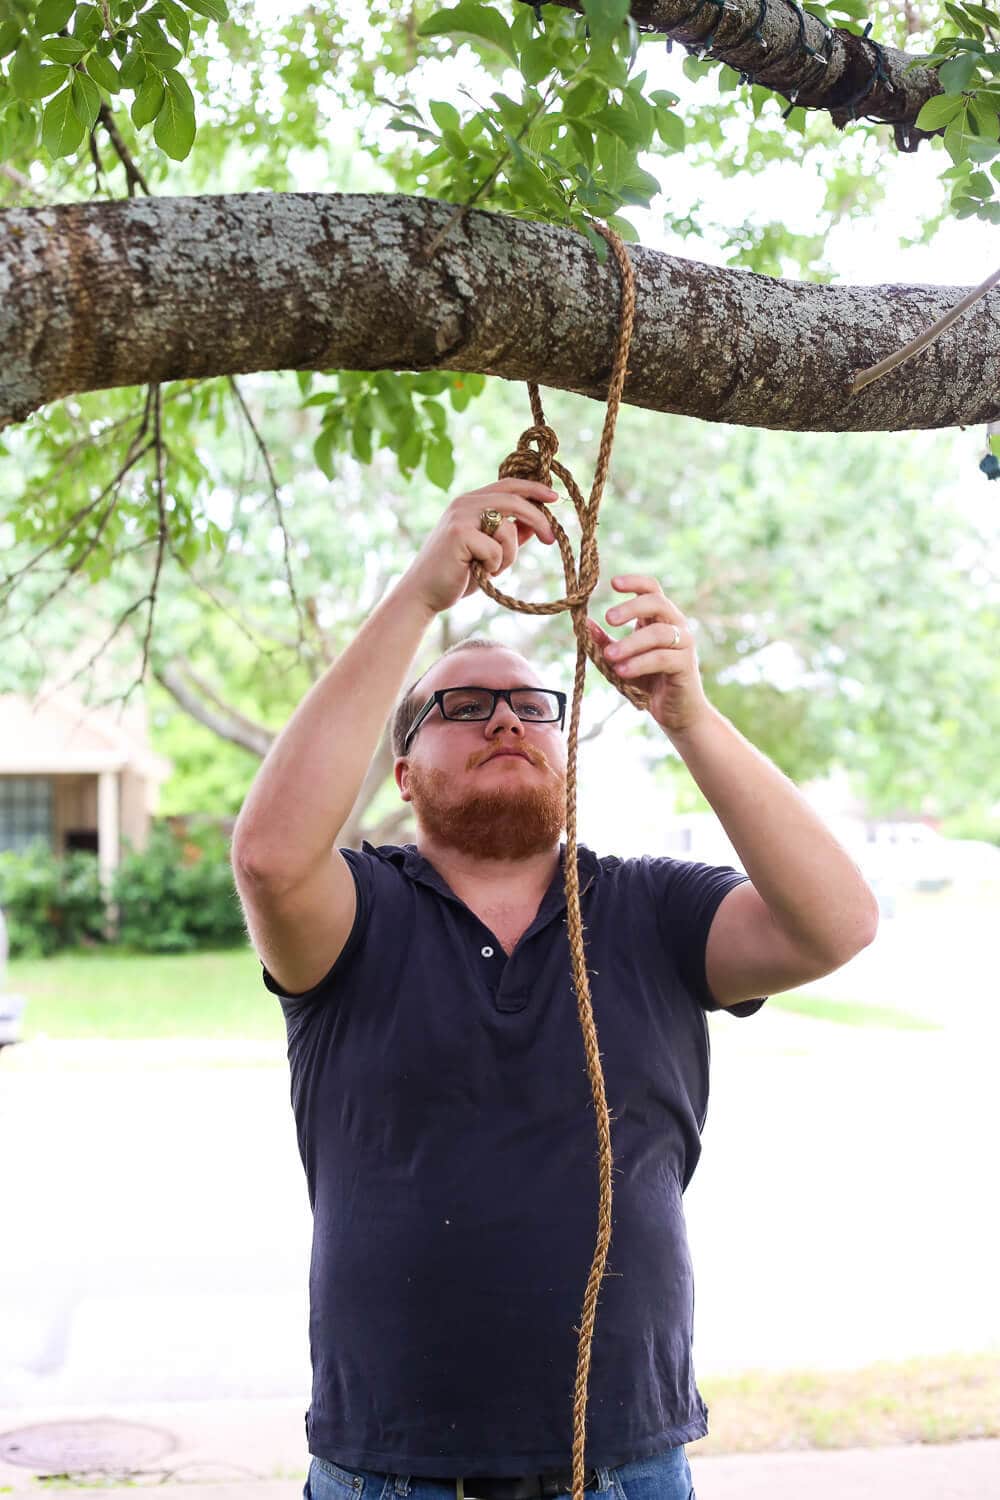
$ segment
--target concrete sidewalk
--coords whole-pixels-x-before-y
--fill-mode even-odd
[[[145,1436],[147,1457],[133,1468],[137,1481],[121,1491],[139,1500],[300,1500],[308,1462],[304,1434],[304,1405],[300,1401],[149,1403],[149,1405],[71,1410],[0,1411],[0,1455],[7,1449],[13,1431],[74,1422],[80,1435],[112,1420],[123,1438],[134,1428],[137,1440]],[[989,1500],[1000,1500],[1000,1439],[935,1446],[925,1445],[708,1457],[689,1456],[698,1500]],[[36,1475],[45,1472],[0,1460],[0,1493],[22,1500],[41,1493]],[[105,1485],[71,1490],[81,1500],[105,1500],[118,1487]]]

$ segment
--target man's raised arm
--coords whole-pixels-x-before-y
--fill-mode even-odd
[[[505,479],[453,499],[401,581],[378,606],[340,657],[312,687],[268,752],[244,802],[232,835],[232,864],[250,935],[260,959],[280,985],[295,994],[314,986],[329,971],[347,940],[354,920],[356,895],[351,871],[333,843],[356,800],[385,723],[426,630],[436,615],[476,588],[469,564],[478,559],[493,577],[512,565],[520,543],[534,533],[547,542],[554,540],[549,523],[531,499],[552,501],[555,492],[532,481]],[[516,518],[516,526],[503,525],[493,538],[479,530],[480,512],[493,506]]]

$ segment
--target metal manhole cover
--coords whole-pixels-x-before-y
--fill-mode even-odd
[[[131,1471],[161,1457],[177,1446],[174,1437],[163,1430],[110,1419],[92,1419],[45,1423],[0,1433],[0,1460],[44,1474],[56,1474]]]

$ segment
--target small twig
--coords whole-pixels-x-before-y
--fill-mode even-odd
[[[95,193],[99,195],[102,190],[101,179],[103,168],[97,145],[96,132],[92,127],[88,134],[88,144],[90,156],[95,169]]]
[[[152,195],[144,176],[132,157],[118,130],[114,117],[108,105],[102,102],[98,115],[110,138],[113,146],[125,170],[129,197],[133,197],[137,183],[148,196]]]
[[[157,549],[151,586],[148,597],[149,609],[145,633],[142,646],[142,657],[138,676],[126,693],[122,703],[126,703],[135,687],[143,683],[147,672],[157,596],[164,555],[169,536],[167,524],[164,492],[165,474],[165,451],[162,439],[162,413],[160,397],[161,386],[157,383],[152,386],[154,414],[154,441],[156,456],[155,488],[158,520]]]
[[[265,463],[273,501],[283,541],[284,571],[296,615],[298,631],[298,646],[301,653],[308,650],[305,634],[305,623],[301,604],[295,586],[291,562],[290,542],[278,486],[268,448],[259,431],[235,378],[230,376],[228,380]]]
[[[96,549],[106,526],[116,508],[118,496],[114,496],[99,521],[93,536],[86,547],[67,569],[49,570],[60,572],[60,581],[40,602],[33,605],[31,613],[36,618],[48,608],[51,604],[68,586],[79,572],[83,565]],[[18,622],[12,629],[0,636],[1,643],[21,634],[23,629],[22,623]]]
[[[922,333],[905,346],[879,363],[855,375],[850,393],[854,395],[919,353],[932,343],[960,317],[1000,282],[1000,270],[998,270],[970,292],[953,308]]]

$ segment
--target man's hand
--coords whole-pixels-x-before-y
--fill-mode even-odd
[[[553,530],[535,500],[550,504],[559,499],[555,491],[535,481],[507,477],[452,499],[400,583],[434,613],[442,612],[479,587],[469,568],[474,561],[482,563],[487,574],[495,577],[513,564],[520,546],[534,534],[547,544],[555,541]],[[496,509],[507,518],[492,537],[480,530],[480,514],[488,509]]]
[[[701,680],[692,632],[683,614],[664,594],[658,582],[650,576],[632,574],[613,577],[612,586],[620,592],[634,592],[635,598],[611,607],[605,614],[609,624],[618,626],[634,619],[636,627],[626,639],[614,641],[594,619],[587,620],[593,638],[603,649],[608,662],[626,681],[634,682],[650,694],[649,712],[664,731],[671,735],[687,732],[709,708]]]

